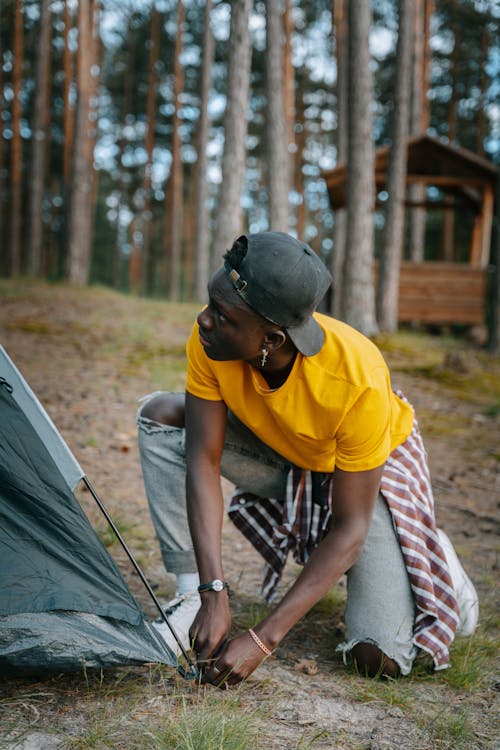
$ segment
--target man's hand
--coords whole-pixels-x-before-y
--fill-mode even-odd
[[[228,596],[226,592],[207,592],[201,595],[202,603],[190,629],[190,640],[193,644],[198,664],[202,670],[206,664],[210,662],[219,651],[225,642],[229,634],[231,626],[231,615]]]
[[[267,656],[251,637],[250,633],[247,631],[224,644],[221,650],[214,657],[209,665],[205,668],[202,678],[202,683],[211,683],[223,689],[235,685],[248,678]]]

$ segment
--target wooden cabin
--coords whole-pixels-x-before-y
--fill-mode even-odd
[[[418,322],[438,324],[451,324],[483,325],[485,318],[488,268],[491,238],[497,168],[494,164],[468,150],[444,143],[438,139],[426,134],[408,140],[406,185],[421,184],[427,188],[433,186],[439,189],[442,199],[438,202],[426,198],[422,203],[404,201],[408,208],[422,208],[428,211],[442,209],[471,213],[472,218],[468,257],[467,261],[434,260],[417,263],[403,260],[401,266],[398,315],[400,322]],[[342,164],[324,173],[332,209],[337,210],[346,207],[347,165]],[[377,149],[375,159],[375,178],[377,195],[386,188],[390,149],[386,147]]]

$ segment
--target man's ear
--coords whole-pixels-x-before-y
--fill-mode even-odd
[[[271,352],[277,351],[279,349],[285,344],[287,338],[285,333],[282,329],[277,328],[271,330],[266,333],[265,342],[266,348]]]

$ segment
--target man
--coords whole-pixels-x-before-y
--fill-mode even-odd
[[[206,682],[226,687],[246,679],[294,625],[343,574],[347,573],[346,641],[340,648],[364,674],[394,676],[409,673],[418,648],[430,652],[438,669],[448,664],[448,648],[460,623],[463,632],[472,632],[477,619],[477,597],[447,538],[435,528],[432,494],[424,450],[413,411],[406,399],[392,391],[387,367],[378,349],[360,333],[341,322],[314,312],[331,282],[328,271],[310,247],[284,233],[268,232],[240,237],[224,257],[224,264],[209,282],[209,304],[199,314],[187,345],[188,368],[186,394],[157,394],[144,405],[138,414],[140,451],[148,499],[167,570],[177,575],[178,596],[171,606],[171,621],[187,645],[192,642]],[[221,531],[224,509],[220,481],[223,474],[238,487],[231,509],[233,519],[267,560],[264,593],[271,599],[289,548],[305,563],[301,574],[279,602],[256,627],[229,640],[231,622],[229,588],[223,573]]]

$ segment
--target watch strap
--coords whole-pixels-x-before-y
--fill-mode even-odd
[[[228,583],[219,579],[214,579],[214,580],[198,585],[198,592],[201,593],[208,591],[222,592],[225,588],[228,592],[228,595],[231,596],[231,591],[230,587]]]

